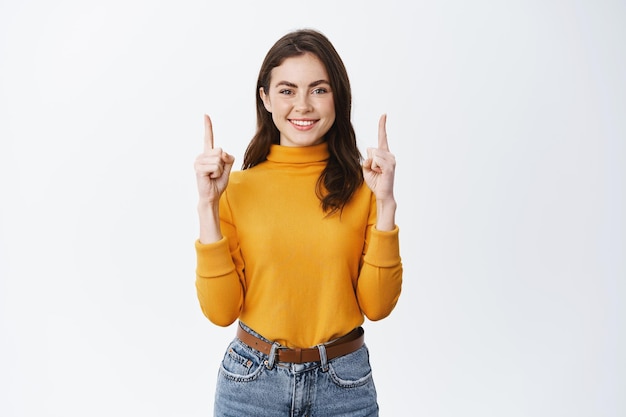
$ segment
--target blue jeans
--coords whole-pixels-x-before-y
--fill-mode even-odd
[[[326,361],[321,348],[320,355],[323,361],[298,364],[275,362],[274,355],[266,355],[251,348],[236,338],[229,345],[220,367],[215,397],[215,417],[378,417],[378,407],[376,393],[369,361],[369,353],[365,345],[355,352]],[[243,329],[258,337],[264,338],[241,323]]]

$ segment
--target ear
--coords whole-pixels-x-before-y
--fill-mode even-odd
[[[259,93],[260,97],[262,100],[267,111],[271,113],[272,112],[271,107],[271,103],[269,99],[269,95],[267,94],[266,93],[263,87],[260,87],[259,89]]]

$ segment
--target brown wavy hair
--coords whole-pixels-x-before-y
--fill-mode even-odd
[[[350,83],[344,64],[336,50],[326,36],[316,30],[303,29],[286,34],[275,43],[268,52],[261,66],[255,92],[256,98],[257,130],[245,152],[242,169],[248,169],[266,160],[272,144],[279,144],[280,134],[273,122],[271,114],[266,110],[259,92],[261,88],[269,92],[272,69],[282,64],[285,59],[310,53],[315,55],[324,65],[328,74],[330,86],[333,93],[335,112],[335,121],[325,136],[329,151],[329,159],[317,182],[316,193],[321,203],[323,210],[329,214],[340,212],[363,182],[363,177],[361,165],[362,157],[356,143],[356,135],[351,122],[351,113],[352,99]]]

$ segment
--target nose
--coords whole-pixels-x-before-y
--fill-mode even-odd
[[[307,112],[312,110],[309,94],[298,94],[296,101],[295,107],[296,111],[303,113]]]

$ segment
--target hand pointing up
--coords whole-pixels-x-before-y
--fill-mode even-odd
[[[386,201],[394,199],[393,188],[396,162],[395,157],[389,150],[386,131],[386,114],[383,114],[379,120],[378,131],[378,148],[367,148],[367,158],[363,164],[363,174],[366,183],[375,195],[378,201]]]
[[[204,139],[204,152],[196,158],[194,166],[196,173],[199,197],[201,203],[211,203],[216,204],[219,200],[219,198],[226,188],[234,161],[234,157],[225,152],[220,148],[214,148],[214,140],[211,120],[209,116],[205,114],[204,119],[205,130]]]

